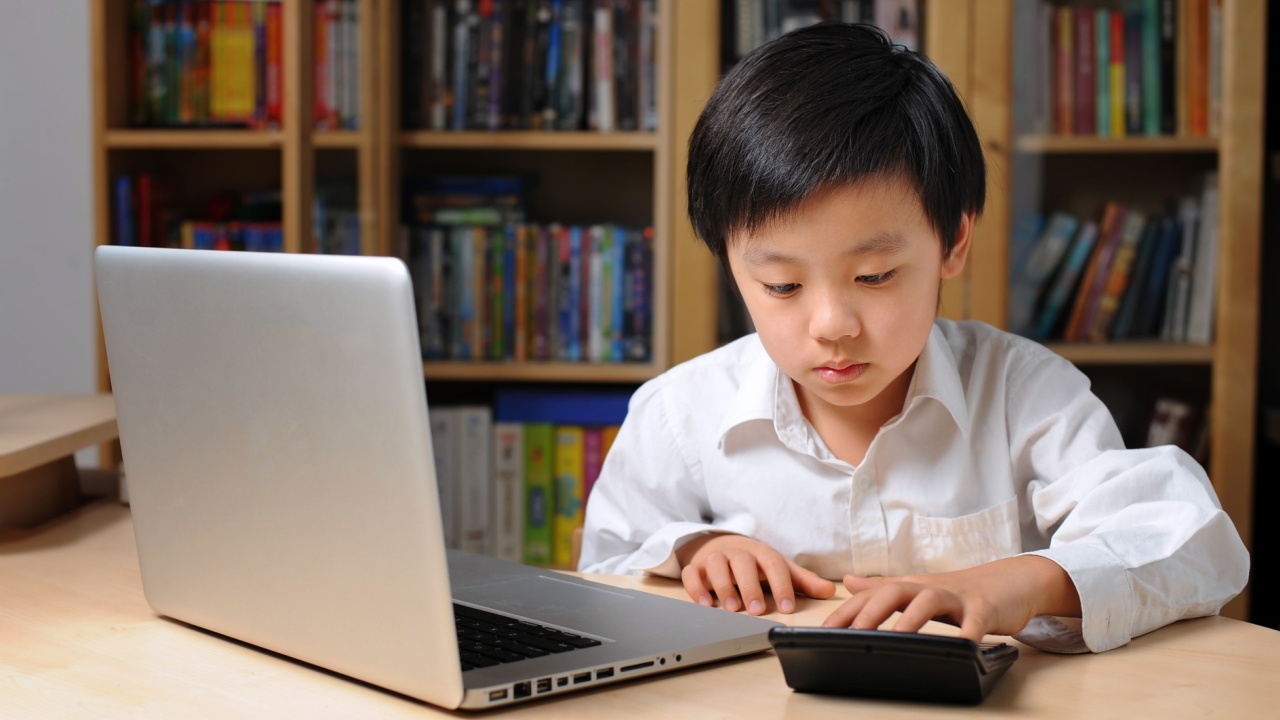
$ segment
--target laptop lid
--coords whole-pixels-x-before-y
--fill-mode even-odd
[[[444,548],[411,283],[404,264],[397,259],[181,250],[102,246],[94,256],[98,290],[145,595],[157,612],[442,706],[476,708],[569,691],[767,649],[767,631],[778,623],[629,590]],[[452,605],[454,601],[597,640],[592,647],[463,671]]]
[[[94,254],[99,300],[145,594],[152,608],[162,614],[447,707],[458,707],[463,692],[431,449],[411,284],[402,263],[395,259],[244,253],[102,246]]]

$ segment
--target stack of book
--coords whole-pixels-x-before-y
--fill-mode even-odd
[[[1131,136],[1217,136],[1221,112],[1222,0],[1127,0],[1123,3],[1061,4],[1039,0],[1033,12],[1018,12],[1017,42],[1030,51],[1030,62],[1018,64],[1015,73],[1016,105],[1024,115],[1015,122],[1020,132],[1117,138]]]
[[[1208,173],[1199,196],[1182,197],[1171,212],[1151,212],[1114,202],[1108,202],[1099,219],[1083,219],[1064,212],[1052,213],[1046,222],[1032,214],[1018,222],[1011,245],[1010,330],[1041,341],[1098,342],[1151,339],[1174,343],[1208,344],[1212,342],[1216,287],[1218,244],[1218,181],[1216,173]]]
[[[727,0],[722,3],[723,51],[725,65],[731,64],[755,48],[789,31],[820,22],[862,23],[876,25],[889,34],[893,41],[909,50],[918,50],[923,47],[921,40],[923,3],[918,0]]]
[[[457,130],[655,130],[657,126],[656,81],[657,0],[405,0],[403,8],[402,121],[406,129]]]
[[[328,130],[356,130],[359,126],[359,25],[358,0],[315,0],[314,37],[314,83],[313,110],[316,129]]]
[[[429,411],[438,484],[447,546],[532,565],[570,567],[574,531],[583,524],[584,510],[593,485],[626,412],[629,393],[593,390],[560,391],[502,388],[497,392],[495,405],[433,406]]]

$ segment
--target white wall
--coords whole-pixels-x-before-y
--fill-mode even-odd
[[[0,394],[96,392],[96,325],[91,270],[93,238],[91,105],[88,0],[0,0]]]

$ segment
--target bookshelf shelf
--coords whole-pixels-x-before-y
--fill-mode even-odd
[[[491,131],[410,131],[401,134],[401,144],[408,148],[499,150],[504,149],[571,151],[653,151],[657,149],[661,141],[657,134],[646,132],[616,132],[612,133],[582,132]]]
[[[106,130],[103,142],[108,149],[206,149],[213,150],[236,149],[278,149],[284,146],[284,135],[282,131],[265,130],[189,130],[143,129]]]
[[[316,131],[312,137],[314,146],[318,148],[339,149],[357,149],[367,144],[372,139],[372,134],[365,131]]]
[[[1025,135],[1017,138],[1015,145],[1016,150],[1023,153],[1076,154],[1116,153],[1121,154],[1163,153],[1217,153],[1219,148],[1219,139],[1215,137],[1158,137],[1102,138],[1089,136],[1037,135]]]
[[[573,382],[594,383],[603,382],[640,383],[655,377],[661,369],[651,364],[629,363],[512,362],[428,361],[424,364],[424,374],[427,380],[495,381],[510,382]]]
[[[1046,347],[1077,365],[1135,365],[1212,364],[1214,357],[1214,348],[1210,345],[1198,345],[1147,343],[1103,343],[1095,344],[1073,343],[1049,343]]]

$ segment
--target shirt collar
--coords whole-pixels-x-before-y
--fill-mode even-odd
[[[959,366],[953,350],[939,325],[935,323],[924,348],[918,360],[904,406],[904,416],[916,400],[922,398],[933,398],[946,408],[963,434],[969,435],[970,420],[964,388],[961,381]]]
[[[756,351],[745,362],[740,384],[723,417],[717,435],[719,443],[723,443],[726,434],[739,425],[755,420],[772,421],[782,440],[795,445],[809,445],[803,430],[805,426],[793,385],[757,342]],[[903,417],[918,398],[932,398],[944,406],[963,433],[968,435],[970,418],[956,358],[941,329],[935,323],[917,363],[904,405]],[[797,437],[782,437],[797,432]]]

